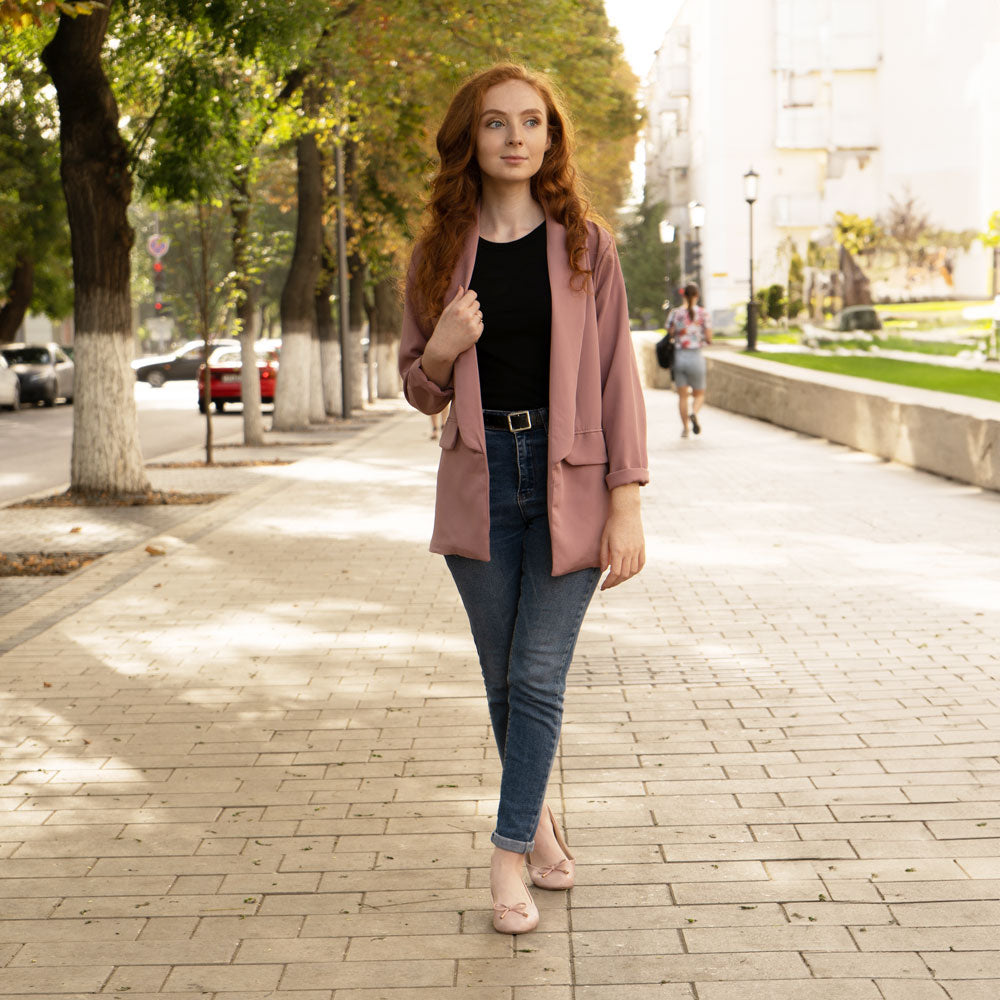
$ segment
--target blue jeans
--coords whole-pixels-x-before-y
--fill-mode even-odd
[[[555,577],[551,575],[551,546],[547,508],[547,429],[543,424],[525,431],[485,430],[490,492],[490,560],[486,562],[455,555],[445,556],[468,615],[483,674],[492,726],[503,767],[497,825],[491,839],[497,847],[520,853],[531,851],[559,738],[566,678],[583,619],[601,572],[590,568]]]

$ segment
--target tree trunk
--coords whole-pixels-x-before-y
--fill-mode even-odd
[[[325,252],[321,277],[316,296],[315,304],[317,333],[320,345],[320,358],[325,410],[326,415],[340,417],[342,413],[342,384],[340,362],[340,346],[338,332],[333,319],[331,303],[335,285],[330,252]]]
[[[310,407],[310,373],[313,333],[315,325],[315,296],[321,263],[322,243],[322,171],[315,134],[310,133],[299,138],[297,145],[298,189],[298,207],[295,246],[292,261],[281,297],[282,353],[272,426],[276,430],[299,430],[309,427]]]
[[[233,221],[232,245],[233,267],[236,277],[237,292],[236,315],[241,345],[241,395],[243,415],[244,445],[261,447],[264,443],[264,430],[261,409],[261,392],[254,345],[257,338],[259,315],[257,303],[259,284],[249,273],[249,227],[250,205],[249,187],[245,175],[241,173],[233,180],[236,193],[230,202]]]
[[[214,442],[211,391],[211,376],[209,366],[209,358],[211,351],[210,303],[211,289],[208,268],[207,216],[205,202],[199,202],[197,214],[200,254],[197,294],[199,324],[203,341],[202,356],[204,375],[202,401],[206,424],[205,433],[206,466],[214,463]]]
[[[846,247],[841,246],[839,256],[839,266],[843,279],[843,307],[872,304],[872,298],[868,279]]]
[[[74,311],[75,379],[70,491],[82,495],[107,494],[119,496],[149,493],[150,489],[140,449],[134,392],[135,378],[130,366],[133,353],[129,255],[134,235],[126,217],[132,189],[128,151],[118,131],[119,112],[100,59],[113,0],[88,15],[74,18],[62,13],[55,35],[42,52],[42,60],[56,87],[60,120],[61,175],[70,226],[75,294]]]
[[[395,398],[400,394],[402,386],[398,371],[397,353],[402,319],[401,301],[395,282],[388,278],[382,278],[375,284],[372,314],[370,318],[370,338],[375,350],[377,390],[378,398]]]
[[[350,403],[352,409],[361,409],[364,404],[365,387],[364,378],[364,359],[361,341],[364,334],[367,321],[364,306],[364,294],[366,274],[366,263],[357,252],[349,254],[349,280],[350,284],[349,301],[350,334],[348,338],[348,359],[351,374],[350,389]]]
[[[25,254],[19,253],[15,259],[14,268],[6,295],[7,300],[0,310],[0,344],[14,341],[32,299],[34,287],[34,260]]]

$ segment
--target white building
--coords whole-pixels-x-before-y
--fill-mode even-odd
[[[690,230],[686,205],[696,200],[706,207],[701,234],[704,299],[711,309],[726,309],[747,299],[749,273],[749,211],[743,195],[743,174],[752,166],[760,175],[758,200],[754,206],[754,286],[787,281],[787,262],[778,249],[790,236],[804,258],[808,241],[829,228],[837,211],[876,217],[910,193],[936,228],[983,231],[992,212],[1000,208],[1000,89],[995,82],[1000,61],[1000,2],[996,0],[685,0],[657,53],[647,92],[646,180],[649,200],[666,202],[668,216],[685,238]],[[978,242],[957,260],[951,285],[942,277],[933,294],[979,298],[992,294],[990,255]]]

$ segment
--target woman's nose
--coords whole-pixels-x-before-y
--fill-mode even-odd
[[[512,145],[521,145],[523,141],[520,131],[516,128],[512,128],[508,133],[507,142]]]

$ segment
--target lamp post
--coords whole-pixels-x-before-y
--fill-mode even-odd
[[[755,351],[757,343],[757,325],[756,306],[754,292],[753,218],[753,206],[758,194],[758,174],[751,168],[743,175],[744,181],[744,195],[749,207],[749,295],[747,309],[747,351]]]
[[[665,253],[664,263],[665,269],[665,279],[666,293],[663,308],[665,316],[669,311],[671,282],[669,270],[669,244],[673,243],[676,232],[675,226],[668,220],[664,219],[659,222],[659,234],[660,242],[664,245]]]
[[[692,255],[694,278],[699,287],[702,305],[704,305],[705,293],[702,283],[701,251],[700,230],[705,220],[705,206],[697,201],[693,201],[688,204],[689,221],[694,234],[694,241]]]

